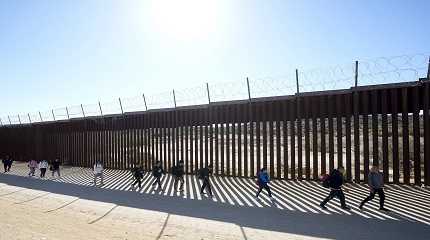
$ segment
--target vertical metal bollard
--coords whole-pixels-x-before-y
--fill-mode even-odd
[[[298,163],[297,166],[297,178],[298,180],[302,180],[302,129],[302,121],[301,117],[300,100],[300,93],[299,82],[298,69],[295,70],[296,82],[296,116],[297,136],[297,149],[298,147],[297,158]]]

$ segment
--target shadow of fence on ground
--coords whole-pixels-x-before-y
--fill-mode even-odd
[[[358,205],[368,194],[367,185],[349,184],[345,185],[345,192],[347,203],[352,208],[350,212],[341,209],[338,200],[333,200],[327,204],[328,210],[322,210],[318,205],[328,193],[327,189],[320,186],[317,182],[303,181],[272,181],[271,185],[274,197],[273,201],[263,192],[259,199],[255,198],[256,186],[254,179],[223,177],[212,177],[213,199],[199,193],[201,184],[196,176],[187,175],[185,179],[184,192],[179,192],[174,189],[174,182],[171,175],[163,175],[162,180],[163,191],[158,191],[152,187],[153,179],[149,172],[145,174],[140,189],[134,189],[131,185],[134,180],[130,171],[106,169],[105,174],[104,185],[100,187],[93,187],[93,177],[91,169],[76,167],[63,168],[62,177],[57,179],[50,176],[45,179],[22,177],[27,176],[28,172],[24,164],[16,164],[11,173],[0,175],[0,181],[7,184],[73,196],[79,198],[112,203],[124,206],[160,211],[169,213],[235,223],[242,227],[252,227],[274,231],[295,233],[321,237],[346,238],[352,234],[368,234],[376,238],[379,234],[398,225],[398,229],[406,236],[417,231],[426,231],[430,234],[430,190],[426,188],[392,185],[386,187],[386,207],[393,211],[387,213],[379,211],[377,197],[366,205],[363,211],[359,210]],[[367,233],[362,233],[359,226],[369,228]],[[385,237],[392,235],[396,238],[402,236],[386,233]]]

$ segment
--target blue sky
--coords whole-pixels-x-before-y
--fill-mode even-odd
[[[1,0],[0,5],[0,77],[1,87],[0,116],[11,114],[32,112],[71,105],[112,101],[120,97],[136,96],[143,93],[147,95],[212,83],[243,81],[248,76],[252,78],[285,74],[292,68],[314,68],[352,62],[357,59],[412,53],[429,52],[430,34],[428,20],[430,1],[424,0],[403,1],[397,0],[376,1],[324,0],[270,1],[231,1],[227,0],[211,1],[140,1],[124,0],[58,1],[50,0],[27,1]]]

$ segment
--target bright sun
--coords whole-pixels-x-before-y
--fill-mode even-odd
[[[152,9],[153,19],[156,25],[155,25],[160,32],[178,40],[202,40],[207,39],[216,28],[217,19],[216,12],[216,2],[208,0],[157,0],[152,2]]]

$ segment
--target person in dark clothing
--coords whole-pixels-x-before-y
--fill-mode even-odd
[[[334,169],[330,174],[328,178],[329,184],[329,186],[331,190],[329,194],[320,204],[320,205],[322,209],[326,209],[325,204],[329,201],[335,197],[339,198],[341,204],[341,208],[346,210],[350,210],[350,208],[346,206],[345,197],[342,188],[342,186],[344,182],[343,175],[345,171],[345,170],[341,165],[338,169]]]
[[[182,160],[180,161],[179,161],[178,165],[173,167],[172,170],[172,174],[174,177],[174,188],[176,191],[178,182],[182,182],[181,183],[180,187],[178,191],[183,191],[184,179],[184,164]]]
[[[4,171],[6,174],[8,166],[8,162],[9,156],[4,156],[6,157],[2,159],[2,162],[4,166]]]
[[[379,195],[380,204],[380,208],[378,209],[385,211],[389,211],[388,209],[384,208],[384,204],[385,196],[383,188],[384,184],[383,179],[383,175],[379,170],[378,166],[373,166],[370,171],[369,177],[368,178],[368,182],[370,190],[370,194],[367,198],[363,200],[359,206],[360,209],[362,209],[365,203],[373,199],[374,198],[376,193]]]
[[[268,193],[269,196],[272,200],[272,195],[271,190],[268,184],[269,184],[270,181],[268,173],[266,168],[262,168],[257,174],[257,183],[259,188],[258,189],[256,196],[256,198],[258,198],[260,193],[261,193],[262,189],[265,189]]]
[[[162,175],[163,173],[164,175],[164,171],[161,165],[161,162],[159,161],[158,160],[152,170],[152,174],[155,179],[153,183],[152,184],[153,188],[157,183],[158,185],[158,190],[162,190],[162,187],[160,179]]]
[[[60,176],[60,164],[61,164],[59,159],[57,157],[52,163],[50,169],[52,172],[52,176],[53,178],[56,171],[59,178]]]
[[[142,179],[144,174],[144,170],[143,169],[139,164],[132,169],[132,173],[135,180],[132,185],[133,189],[137,182],[138,183],[138,187],[141,188]]]
[[[211,197],[213,196],[211,188],[210,179],[210,175],[212,175],[212,166],[211,164],[206,167],[199,170],[199,180],[200,178],[203,182],[200,191],[201,194],[205,194],[204,190],[207,188],[209,193],[210,198]]]
[[[13,161],[12,157],[8,156],[7,161],[7,172],[10,172],[11,167],[13,163]]]

